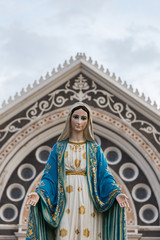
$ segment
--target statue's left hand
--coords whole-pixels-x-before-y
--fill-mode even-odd
[[[129,207],[128,198],[125,194],[121,193],[117,195],[116,199],[120,206],[121,207]]]
[[[28,205],[36,206],[36,205],[39,200],[40,196],[35,192],[31,192],[27,197],[28,197],[27,204]]]

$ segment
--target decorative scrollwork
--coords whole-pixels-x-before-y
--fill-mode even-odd
[[[157,131],[155,127],[151,124],[145,121],[136,120],[135,122],[138,122],[136,123],[140,122],[142,126],[145,126],[146,124],[146,127],[140,127],[140,130],[145,132],[149,134],[152,134],[154,138],[154,139],[156,142],[156,143],[160,145],[160,132]]]
[[[36,102],[31,108],[27,110],[26,114],[26,118],[29,119],[35,119],[38,112],[37,107],[38,107],[38,103]]]
[[[136,120],[136,114],[130,109],[128,105],[126,105],[126,109],[125,118],[127,122],[131,124],[133,122]]]
[[[160,134],[152,124],[146,121],[137,119],[136,113],[126,104],[119,102],[115,101],[114,95],[105,90],[99,89],[95,82],[93,80],[90,87],[87,80],[81,73],[74,81],[71,85],[71,81],[68,81],[65,85],[63,89],[58,89],[48,94],[48,100],[44,100],[37,102],[31,107],[26,111],[25,117],[19,118],[13,121],[7,126],[2,130],[0,130],[0,141],[4,140],[8,133],[14,133],[20,130],[24,126],[28,123],[34,120],[43,115],[51,110],[53,106],[58,108],[64,106],[65,103],[70,100],[71,101],[77,100],[78,101],[85,101],[87,100],[91,102],[94,101],[98,107],[104,109],[108,109],[113,113],[117,115],[121,119],[131,125],[138,124],[140,130],[148,134],[152,134],[156,143],[160,145]]]

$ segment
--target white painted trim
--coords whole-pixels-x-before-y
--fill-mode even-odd
[[[155,108],[141,97],[134,92],[128,89],[128,87],[123,84],[119,83],[114,77],[107,74],[101,69],[90,63],[92,62],[86,60],[86,57],[79,54],[75,61],[74,59],[69,65],[62,69],[54,75],[51,76],[35,87],[31,89],[23,95],[12,101],[13,102],[5,106],[4,108],[0,109],[1,118],[0,123],[6,121],[28,106],[29,106],[39,99],[39,98],[44,96],[48,93],[73,77],[77,74],[81,72],[85,74],[99,84],[105,88],[103,89],[110,89],[117,96],[125,102],[129,103],[133,107],[139,112],[143,113],[146,117],[159,124],[160,110]],[[53,83],[54,80],[54,85]]]
[[[7,235],[1,235],[0,238],[0,240],[16,240],[16,237],[15,236]],[[25,239],[24,238],[24,240],[25,240]]]

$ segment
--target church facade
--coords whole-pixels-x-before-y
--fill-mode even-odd
[[[4,239],[9,240],[24,240],[29,212],[29,206],[26,205],[27,195],[38,186],[43,172],[44,167],[52,148],[61,132],[63,128],[70,106],[79,101],[86,103],[91,107],[93,117],[95,140],[101,146],[108,161],[111,171],[122,190],[129,198],[130,207],[126,209],[128,239],[151,240],[160,240],[160,111],[155,104],[151,105],[149,100],[145,101],[143,94],[140,98],[138,91],[134,92],[132,86],[127,86],[126,82],[122,83],[120,78],[116,78],[115,74],[111,75],[108,70],[105,72],[103,66],[98,66],[97,62],[93,63],[91,58],[87,59],[85,54],[78,54],[75,58],[71,58],[69,62],[65,61],[64,65],[57,68],[57,71],[53,70],[51,75],[47,74],[44,80],[41,76],[38,84],[35,80],[33,87],[28,87],[27,92],[22,91],[21,96],[17,96],[7,104],[3,104],[0,117],[0,232],[0,240]]]

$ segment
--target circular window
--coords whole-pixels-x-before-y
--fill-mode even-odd
[[[107,147],[109,148],[105,149],[104,154],[106,156],[107,160],[110,165],[114,165],[121,161],[122,157],[121,151],[117,148],[115,147]]]
[[[37,160],[41,163],[45,164],[47,161],[49,157],[50,153],[52,149],[50,147],[46,146],[41,146],[43,147],[39,147],[37,150],[35,155],[36,155]]]
[[[15,220],[16,219],[18,215],[18,211],[16,207],[17,206],[15,206],[12,204],[6,204],[1,207],[1,211],[0,215],[2,220],[6,222],[10,222]]]
[[[151,191],[149,187],[150,186],[148,186],[145,184],[138,184],[134,186],[132,191],[132,195],[135,200],[139,202],[143,202],[147,201],[150,197],[151,195]]]
[[[10,185],[7,189],[7,196],[10,200],[15,201],[19,201],[23,199],[25,194],[25,190],[23,186],[19,184],[15,184],[17,183]]]
[[[34,166],[30,164],[24,164],[20,166],[18,170],[18,175],[21,179],[25,181],[29,181],[33,179],[34,178],[36,174],[36,170]]]
[[[145,205],[140,209],[139,214],[140,217],[142,221],[149,224],[155,222],[157,220],[158,216],[158,212],[157,208],[154,205],[148,204],[146,205]]]
[[[139,173],[139,171],[137,167],[132,163],[126,163],[122,165],[119,171],[119,173],[122,179],[129,182],[130,181],[132,181],[136,179]]]

